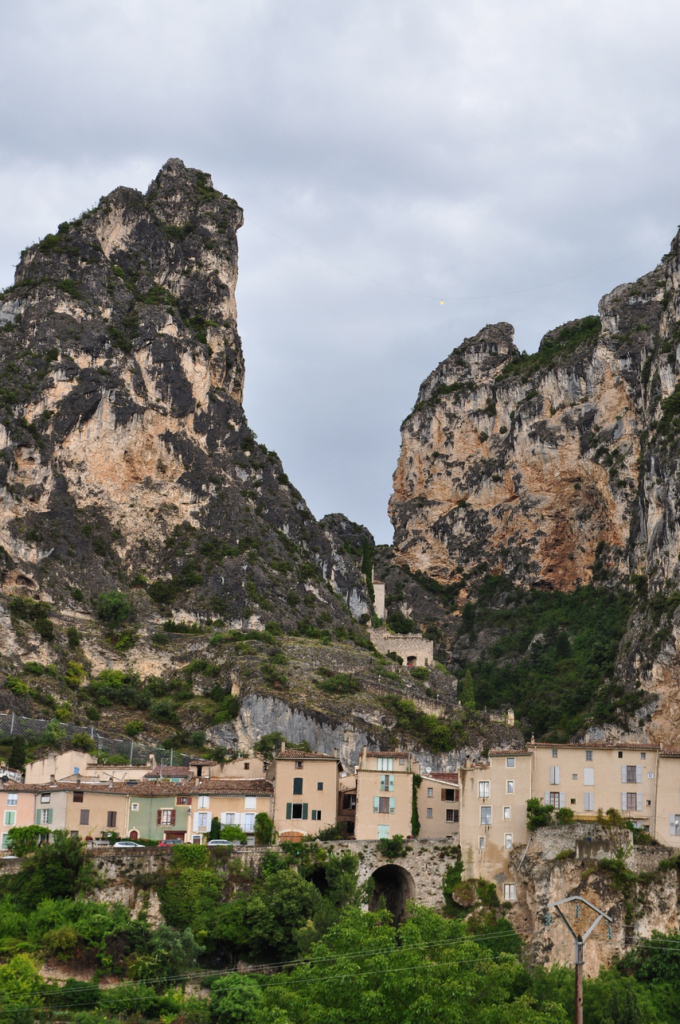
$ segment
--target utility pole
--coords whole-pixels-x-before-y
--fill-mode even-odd
[[[574,1024],[583,1024],[583,973],[585,942],[602,919],[607,920],[611,926],[612,918],[583,897],[576,895],[555,902],[549,905],[545,923],[550,924],[550,909],[555,908],[569,930],[574,940],[575,946],[575,1001]],[[575,920],[579,920],[581,903],[590,908],[597,916],[594,921],[583,936],[574,930],[562,911],[561,907],[569,903],[575,903]]]

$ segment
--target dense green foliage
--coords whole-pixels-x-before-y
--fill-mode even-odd
[[[601,321],[599,316],[588,316],[557,329],[543,339],[536,353],[519,355],[504,369],[499,379],[513,375],[522,375],[525,379],[534,371],[550,369],[583,345],[593,346],[601,332]]]
[[[98,595],[97,602],[97,613],[99,618],[103,621],[112,625],[119,625],[128,619],[131,613],[131,606],[129,601],[125,595],[119,591],[112,590]]]
[[[464,744],[467,738],[464,725],[458,720],[449,721],[421,711],[412,701],[389,695],[381,698],[381,703],[392,712],[396,720],[396,730],[409,734],[421,742],[424,747],[434,753],[446,752]]]
[[[633,601],[632,593],[588,586],[568,593],[533,589],[526,591],[515,587],[503,576],[488,576],[478,591],[475,612],[475,631],[492,630],[499,635],[482,660],[471,664],[477,705],[493,708],[510,705],[519,719],[538,737],[565,740],[576,732],[590,719],[596,722],[621,722],[642,705],[641,691],[627,691],[612,682],[617,651],[627,623]]]

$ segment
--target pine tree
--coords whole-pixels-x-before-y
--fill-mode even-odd
[[[21,736],[16,736],[13,741],[10,754],[8,761],[8,767],[13,770],[19,771],[23,771],[26,763],[26,740]]]
[[[459,693],[459,699],[463,707],[468,711],[475,711],[474,688],[473,681],[470,670],[467,668]]]

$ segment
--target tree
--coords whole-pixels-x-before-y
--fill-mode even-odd
[[[76,836],[71,836],[65,831],[57,830],[52,833],[52,842],[39,846],[30,862],[10,881],[8,887],[18,905],[30,910],[44,899],[73,900],[80,894],[92,890],[96,880],[96,874],[92,865],[85,858],[85,843]]]
[[[220,831],[217,837],[238,843],[243,843],[247,841],[247,835],[238,825],[225,825],[220,827]]]
[[[13,738],[8,764],[9,769],[23,772],[26,762],[26,742],[23,736],[17,736]]]
[[[266,812],[258,812],[255,818],[255,840],[258,845],[271,845],[274,835],[274,822]]]
[[[20,1010],[29,1011],[37,1011],[42,1004],[41,992],[43,985],[36,963],[28,953],[19,953],[0,966],[0,1021],[18,1022],[30,1021],[34,1019],[33,1013],[22,1014]]]
[[[551,824],[553,819],[554,806],[541,804],[540,800],[535,797],[527,800],[527,827],[529,831],[533,831]]]
[[[42,842],[48,841],[51,830],[47,827],[38,825],[33,825],[29,826],[16,826],[10,829],[8,833],[8,841],[12,851],[15,856],[22,857],[34,852]]]
[[[254,753],[259,753],[267,760],[271,760],[283,741],[285,743],[285,738],[280,731],[276,731],[263,735],[253,746]]]
[[[218,1024],[258,1024],[262,1019],[261,1015],[264,999],[260,986],[254,978],[232,974],[218,979],[211,985],[210,1006],[212,1019]]]
[[[120,591],[112,590],[98,595],[96,608],[98,617],[103,621],[108,623],[113,626],[121,624],[129,618],[132,610],[130,602],[124,594]]]
[[[474,687],[471,671],[467,669],[462,683],[459,695],[459,699],[463,707],[470,712],[475,710]]]
[[[218,817],[213,816],[211,820],[211,824],[209,836],[209,840],[219,839],[221,831],[221,825]]]

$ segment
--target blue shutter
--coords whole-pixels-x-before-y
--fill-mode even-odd
[[[389,791],[394,791],[394,775],[390,775],[389,778]]]
[[[374,796],[373,805],[373,809],[374,813],[380,812],[379,811],[379,799],[381,799],[377,796]]]
[[[395,812],[395,798],[390,796],[389,801],[389,806],[390,814],[396,813]]]
[[[305,821],[308,817],[308,804],[303,802],[302,807],[302,817]]]
[[[291,819],[292,817],[292,804],[287,802],[286,807],[286,819]]]

